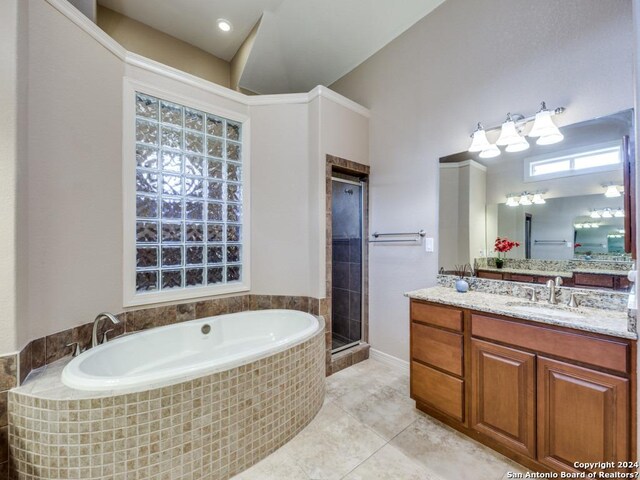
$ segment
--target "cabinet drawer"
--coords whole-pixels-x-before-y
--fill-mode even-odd
[[[411,303],[411,320],[417,321],[440,327],[458,331],[463,331],[463,314],[462,310],[452,308],[440,307],[427,304],[412,300]]]
[[[509,344],[552,355],[625,373],[629,371],[628,344],[570,333],[504,320],[473,314],[471,327],[472,335]]]
[[[600,275],[592,274],[574,273],[574,281],[575,285],[590,286],[596,287],[613,288],[614,286],[614,277],[610,275]]]
[[[461,334],[453,333],[421,324],[412,322],[411,326],[412,350],[412,359],[420,361],[439,368],[456,375],[461,376],[463,371],[463,337]]]
[[[492,279],[497,280],[501,280],[503,279],[503,275],[502,273],[483,271],[478,271],[477,274],[478,278]]]
[[[529,275],[515,274],[511,274],[511,276],[510,280],[513,281],[518,282],[533,283],[536,277]]]
[[[460,421],[464,421],[464,382],[459,379],[425,366],[412,360],[411,365],[411,396],[416,400],[424,403]]]

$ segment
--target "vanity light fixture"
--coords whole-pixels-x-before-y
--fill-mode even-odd
[[[539,139],[535,142],[539,145],[549,145],[557,143],[563,140],[564,136],[560,131],[553,121],[552,116],[555,112],[548,110],[544,101],[541,104],[540,110],[536,113],[533,126],[528,136]]]
[[[619,187],[615,185],[611,184],[612,185],[604,186],[606,189],[604,196],[609,198],[613,198],[620,197],[621,195]]]
[[[586,223],[581,226],[585,229],[589,229],[591,228],[591,224],[587,223]]]
[[[590,217],[594,219],[598,219],[601,218],[601,215],[599,211],[597,210],[593,210],[590,215]]]
[[[596,223],[592,223],[591,222],[590,227],[595,229],[599,228],[600,225]]]
[[[506,151],[511,153],[516,152],[523,151],[529,148],[529,144],[525,138],[521,136],[520,132],[519,132],[511,113],[508,113],[506,120],[502,125],[501,129],[501,133],[495,145],[506,146]],[[522,120],[523,116],[518,115],[517,118]]]
[[[619,218],[624,218],[625,214],[623,209],[622,208],[618,208],[614,213],[614,217]]]
[[[468,150],[468,151],[473,153],[480,152],[487,149],[491,145],[488,140],[484,129],[481,123],[478,122],[476,130],[472,133],[472,143]]]
[[[581,229],[583,228],[583,224],[575,224],[574,227],[576,229]]]
[[[505,146],[506,152],[512,153],[527,150],[530,146],[522,132],[525,126],[530,122],[534,122],[531,130],[526,136],[539,139],[535,142],[539,145],[550,145],[561,141],[565,138],[551,118],[555,115],[562,114],[565,110],[564,106],[551,110],[547,109],[545,102],[541,102],[540,110],[534,115],[526,117],[520,114],[508,114],[505,122],[501,125],[485,129],[479,122],[472,136],[472,143],[468,150],[473,153],[480,152],[480,158],[492,158],[500,155],[500,149],[496,146]],[[487,139],[487,132],[500,130],[500,135],[495,145]]]
[[[603,217],[601,218],[612,218],[613,216],[613,215],[610,208],[605,208],[602,212],[601,216]]]

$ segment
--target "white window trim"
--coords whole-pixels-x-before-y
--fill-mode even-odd
[[[123,307],[136,306],[244,292],[250,291],[250,240],[251,236],[250,205],[250,117],[224,108],[172,93],[138,81],[125,77],[123,83],[123,237]],[[135,126],[136,111],[135,92],[147,94],[237,122],[242,123],[243,202],[242,243],[242,281],[238,283],[185,288],[174,290],[143,293],[136,293],[136,244],[135,240],[136,222],[136,158],[135,147],[136,143]]]
[[[611,171],[622,169],[622,158],[620,163],[616,164],[585,169],[557,172],[541,175],[531,175],[531,164],[547,160],[560,160],[566,157],[570,159],[592,151],[617,147],[622,149],[622,141],[615,140],[598,144],[574,148],[536,156],[529,157],[524,160],[524,178],[525,182],[534,182],[552,179],[569,177]]]

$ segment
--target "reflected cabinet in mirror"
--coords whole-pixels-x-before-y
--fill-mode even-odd
[[[633,110],[626,111],[562,127],[563,141],[549,145],[538,145],[532,137],[528,150],[515,153],[503,151],[495,158],[482,158],[477,154],[464,152],[440,158],[439,263],[441,273],[453,273],[457,265],[470,264],[478,277],[535,283],[544,283],[551,278],[562,277],[565,286],[627,290],[630,285],[626,277],[635,257],[635,180],[633,122]]]

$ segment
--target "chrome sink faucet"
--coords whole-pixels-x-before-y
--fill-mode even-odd
[[[105,318],[111,321],[115,325],[121,322],[112,314],[107,312],[103,312],[98,314],[95,319],[93,323],[92,338],[92,348],[97,346],[99,344],[97,336],[98,327],[101,319]]]
[[[548,303],[554,305],[558,303],[558,301],[556,295],[556,284],[553,279],[551,279],[547,281],[546,285],[549,290],[549,292]]]

